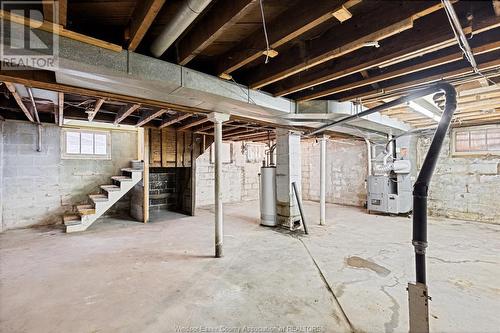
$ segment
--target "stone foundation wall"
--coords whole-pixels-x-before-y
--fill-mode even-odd
[[[500,156],[480,156],[462,157],[452,156],[449,135],[443,145],[436,168],[430,185],[428,203],[429,213],[434,216],[438,216],[500,224]],[[417,165],[419,169],[430,145],[431,137],[419,137],[417,147]]]
[[[8,120],[3,122],[1,156],[2,161],[1,200],[2,230],[36,225],[61,223],[61,216],[73,210],[74,205],[85,203],[89,200],[87,195],[99,191],[99,185],[110,184],[110,176],[121,174],[121,168],[130,166],[130,161],[137,158],[137,133],[133,131],[111,131],[111,160],[61,159],[61,128],[51,124],[43,124],[42,135],[42,152],[36,152],[37,131],[36,126],[29,122]],[[110,209],[109,214],[119,211],[128,211],[130,206],[129,196],[125,196]]]
[[[231,142],[231,163],[223,163],[222,170],[223,176],[221,185],[223,190],[223,202],[235,202],[253,200],[259,199],[259,174],[262,161],[265,157],[266,144],[261,144],[249,143],[246,149],[242,147],[246,144],[242,142]],[[211,160],[211,151],[213,145],[208,148],[196,160],[196,206],[214,205],[214,171],[215,167]]]
[[[366,191],[365,182],[367,175],[367,149],[365,141],[353,140],[340,140],[328,140],[326,146],[326,202],[346,205],[361,206],[365,204],[367,195]],[[320,189],[320,143],[313,139],[301,141],[302,169],[302,194],[303,200],[319,201]]]

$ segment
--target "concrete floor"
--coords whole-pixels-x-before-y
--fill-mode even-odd
[[[0,235],[0,331],[5,332],[174,332],[201,332],[210,328],[215,332],[238,332],[230,328],[253,327],[255,332],[279,332],[280,327],[289,326],[287,332],[342,332],[351,330],[327,285],[331,286],[343,310],[356,330],[366,332],[408,332],[406,283],[413,278],[413,249],[410,245],[411,220],[403,217],[368,215],[361,209],[331,205],[327,207],[328,226],[316,226],[319,208],[317,203],[306,203],[306,211],[310,226],[310,236],[294,237],[285,232],[258,226],[258,202],[225,205],[225,258],[213,259],[213,214],[208,210],[200,210],[197,218],[173,214],[154,214],[152,223],[144,224],[108,218],[80,234],[64,234],[60,230],[32,229],[9,231]],[[436,332],[497,332],[500,325],[500,289],[498,281],[500,274],[500,226],[452,220],[432,220],[429,227],[428,274],[431,302],[431,331]],[[312,258],[322,271],[326,280],[322,278]]]

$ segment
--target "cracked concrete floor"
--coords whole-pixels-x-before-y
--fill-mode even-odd
[[[0,331],[5,332],[52,332],[61,331],[84,332],[184,332],[190,327],[199,331],[203,328],[218,332],[236,332],[233,328],[260,328],[272,333],[287,325],[289,331],[308,328],[313,332],[346,332],[350,330],[343,312],[356,330],[366,332],[408,332],[408,320],[406,283],[413,278],[413,250],[410,244],[411,219],[368,214],[358,208],[327,205],[327,226],[317,226],[319,205],[311,202],[305,203],[310,232],[309,236],[293,236],[284,231],[258,226],[258,202],[225,204],[225,258],[213,259],[213,214],[207,209],[200,210],[196,218],[173,214],[154,214],[153,222],[146,225],[108,217],[84,233],[67,235],[56,229],[31,229],[8,231],[0,235]],[[432,219],[429,226],[428,280],[431,303],[431,330],[435,332],[497,332],[500,325],[500,288],[497,280],[500,275],[500,226],[445,219]]]

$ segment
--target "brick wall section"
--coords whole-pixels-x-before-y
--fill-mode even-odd
[[[232,142],[232,163],[223,163],[222,170],[222,180],[223,202],[235,202],[253,200],[259,199],[259,176],[261,161],[265,156],[266,145],[259,145],[251,144],[252,147],[259,147],[251,149],[257,149],[260,157],[253,157],[254,162],[247,162],[247,156],[245,152],[242,152],[242,142]],[[214,165],[210,160],[210,147],[196,159],[196,206],[214,205]]]
[[[36,225],[61,223],[61,216],[66,212],[70,212],[74,205],[87,202],[87,195],[99,191],[99,185],[111,183],[109,176],[121,174],[120,169],[124,167],[130,167],[130,160],[137,158],[137,132],[112,131],[111,137],[112,147],[112,160],[68,160],[61,159],[61,129],[55,125],[43,124],[42,137],[42,152],[36,152],[36,145],[37,133],[36,126],[28,122],[14,121],[4,121],[2,137],[3,137],[2,217],[3,230]],[[118,210],[128,210],[130,202],[128,196],[121,200],[110,210],[110,214]]]
[[[367,149],[365,141],[351,140],[328,140],[326,147],[327,154],[326,165],[326,202],[346,205],[363,206],[366,201],[366,193],[365,182],[367,174]],[[302,140],[301,146],[302,152],[302,192],[303,200],[319,201],[320,167],[320,144],[313,139]]]
[[[500,158],[496,156],[458,157],[450,155],[450,138],[449,135],[443,145],[429,191],[428,206],[430,215],[500,224],[500,207],[499,203],[500,193]],[[417,164],[420,168],[431,141],[431,137],[419,137],[417,147]]]

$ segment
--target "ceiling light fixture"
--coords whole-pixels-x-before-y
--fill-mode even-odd
[[[378,41],[368,41],[363,44],[364,47],[373,47],[378,48],[380,47],[380,43],[379,45]]]
[[[434,120],[438,123],[441,119],[441,117],[435,114],[429,110],[422,106],[412,101],[411,100],[408,104],[408,108],[409,107],[413,110]]]

